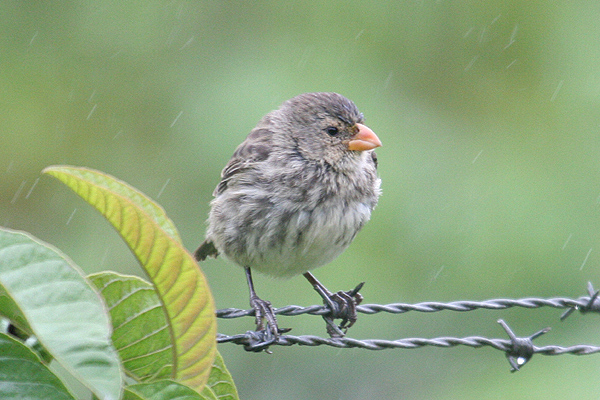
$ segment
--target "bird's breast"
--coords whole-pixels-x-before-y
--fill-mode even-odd
[[[290,170],[261,180],[253,185],[245,184],[240,180],[217,197],[212,203],[208,234],[220,253],[243,267],[249,267],[275,277],[292,277],[330,262],[346,249],[360,229],[369,219],[378,197],[378,180],[373,170],[372,177],[365,175],[351,179],[342,175],[324,174],[317,170],[305,171],[300,174]]]
[[[251,268],[276,277],[291,277],[328,263],[334,259],[347,248],[363,225],[369,220],[371,210],[367,204],[354,204],[332,203],[320,205],[311,209],[300,209],[294,212],[274,209],[268,217],[267,226],[259,230],[263,232],[259,239],[253,243],[249,243],[248,255],[255,255],[248,260]]]

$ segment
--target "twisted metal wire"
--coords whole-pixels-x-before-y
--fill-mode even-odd
[[[549,331],[550,327],[543,329],[528,337],[518,337],[503,320],[498,320],[508,335],[510,339],[493,339],[476,336],[467,337],[409,338],[394,340],[371,339],[361,340],[346,337],[338,338],[326,338],[310,335],[297,336],[283,335],[266,339],[264,331],[256,332],[252,331],[232,336],[217,334],[218,343],[231,343],[242,345],[249,351],[267,351],[270,345],[292,346],[290,345],[313,346],[327,345],[338,348],[359,348],[371,350],[380,350],[396,348],[412,349],[430,346],[446,348],[460,346],[477,348],[488,346],[504,352],[514,372],[531,359],[534,354],[551,355],[569,354],[574,355],[583,355],[600,353],[600,346],[580,345],[564,347],[554,345],[538,347],[533,345],[532,340]],[[563,320],[577,309],[582,313],[595,312],[600,314],[600,291],[595,291],[590,282],[587,289],[589,296],[576,299],[559,297],[555,298],[494,299],[482,301],[459,301],[447,303],[435,302],[424,302],[415,304],[397,303],[385,305],[372,304],[360,305],[356,307],[357,312],[368,314],[383,312],[398,314],[411,311],[422,312],[454,311],[463,312],[479,309],[502,310],[515,307],[532,309],[546,307],[566,310],[559,319]],[[274,309],[275,314],[293,316],[304,314],[323,315],[331,313],[327,307],[318,305],[303,307],[291,305]],[[244,316],[254,316],[254,310],[228,309],[216,310],[217,318],[236,318]]]
[[[463,312],[483,309],[500,310],[517,307],[533,309],[544,307],[550,307],[560,309],[583,309],[589,305],[590,297],[583,297],[576,299],[558,297],[549,299],[535,298],[513,299],[494,299],[482,301],[459,301],[447,303],[435,302],[423,302],[415,304],[395,303],[385,305],[373,304],[357,305],[357,312],[367,314],[374,314],[382,312],[397,314],[413,311],[420,312],[429,312],[450,311]],[[316,305],[305,307],[293,305],[273,309],[276,315],[294,316],[303,314],[320,315],[328,314],[329,310],[324,305]],[[248,310],[230,308],[217,310],[216,314],[218,318],[236,318],[246,316],[254,316],[254,310]]]
[[[310,335],[295,336],[289,335],[281,335],[275,344],[283,346],[299,345],[304,346],[316,346],[325,345],[338,348],[358,348],[370,350],[401,349],[415,349],[429,346],[447,348],[459,346],[478,348],[488,346],[504,352],[515,350],[513,341],[506,339],[493,339],[475,336],[461,338],[455,337],[441,337],[428,339],[424,338],[408,338],[396,340],[388,340],[376,339],[360,340],[346,337],[342,338],[326,338]],[[533,346],[533,353],[547,355],[560,355],[564,354],[583,355],[600,353],[600,346],[580,345],[565,347],[550,345],[541,347]],[[228,336],[219,333],[216,340],[220,343],[232,343],[240,345],[250,345],[249,333]]]

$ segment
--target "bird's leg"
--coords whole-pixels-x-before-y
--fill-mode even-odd
[[[355,323],[357,319],[356,306],[362,302],[363,298],[359,291],[365,283],[360,283],[356,288],[350,291],[340,291],[336,293],[332,293],[309,272],[302,274],[312,285],[322,298],[326,307],[331,311],[327,314],[323,315],[323,318],[327,324],[327,332],[332,337],[343,337],[348,329]],[[334,323],[334,319],[343,319],[339,326]]]
[[[279,329],[276,318],[270,302],[260,299],[255,292],[250,268],[246,267],[245,269],[250,295],[250,306],[255,310],[255,320],[257,332],[261,332],[264,333],[264,339],[258,343],[251,346],[250,350],[254,351],[267,350],[268,346],[277,340],[280,333],[288,332],[291,329]],[[265,330],[264,321],[266,320],[267,328]]]

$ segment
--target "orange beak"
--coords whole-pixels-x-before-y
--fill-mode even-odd
[[[358,128],[358,132],[354,135],[348,143],[348,149],[352,151],[362,151],[371,150],[377,147],[383,146],[381,142],[375,133],[369,128],[363,124],[357,123],[356,126]]]

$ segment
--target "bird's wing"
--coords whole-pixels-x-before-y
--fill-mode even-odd
[[[213,196],[217,196],[225,191],[233,178],[244,171],[253,168],[256,164],[268,158],[271,148],[271,141],[272,133],[268,129],[260,128],[255,128],[248,136],[238,147],[229,161],[221,173],[221,180],[213,192]],[[219,252],[210,238],[207,238],[194,253],[194,255],[197,261],[202,261],[209,257],[217,257]]]
[[[272,132],[267,129],[261,128],[255,128],[241,144],[237,148],[232,157],[222,171],[221,176],[221,180],[213,192],[213,196],[217,196],[227,189],[229,182],[238,174],[253,167],[257,163],[264,161],[268,158],[271,150]]]

